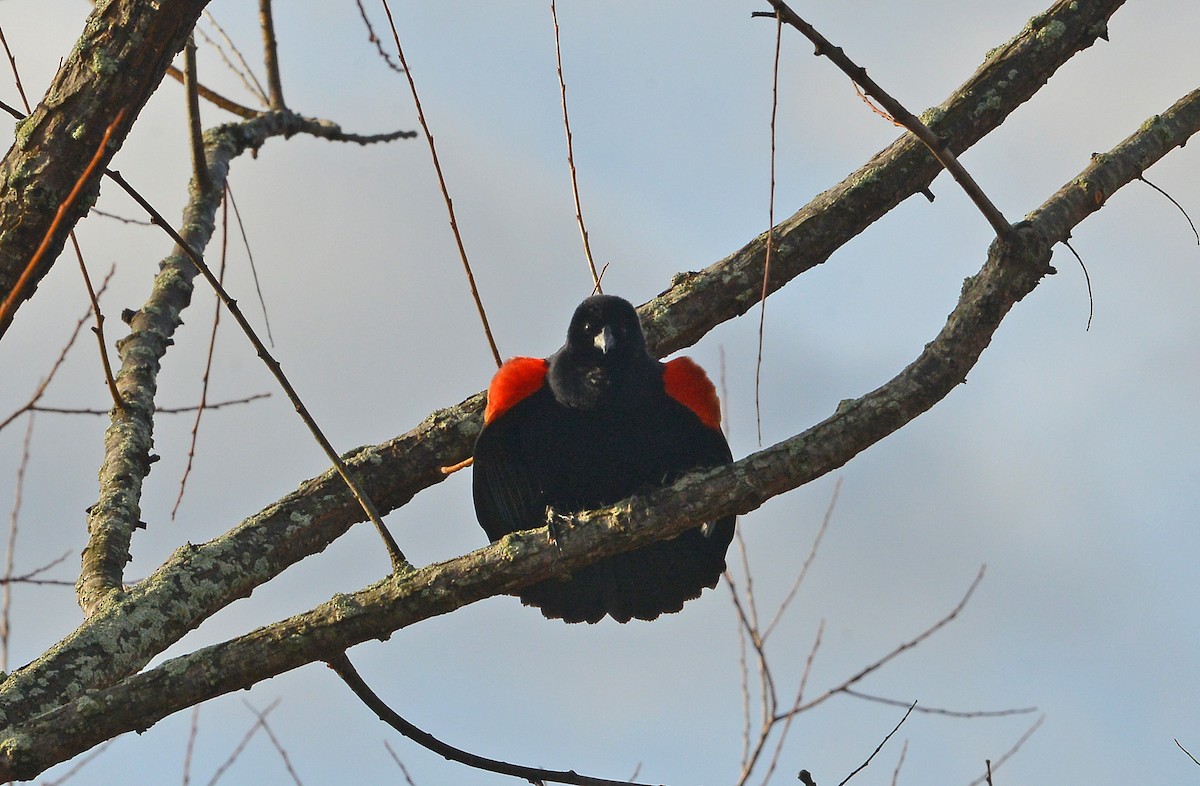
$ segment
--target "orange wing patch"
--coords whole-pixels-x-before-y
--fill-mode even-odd
[[[706,426],[720,432],[721,415],[719,399],[715,387],[702,368],[688,357],[679,357],[664,364],[663,380],[666,393],[695,413]]]
[[[511,408],[516,404],[541,388],[548,368],[547,360],[541,358],[525,357],[515,357],[503,365],[494,376],[489,386],[487,404],[484,417],[486,425]]]

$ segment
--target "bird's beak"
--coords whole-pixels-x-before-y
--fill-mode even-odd
[[[615,343],[615,339],[610,327],[606,326],[594,336],[594,344],[602,353],[606,354],[611,350]]]

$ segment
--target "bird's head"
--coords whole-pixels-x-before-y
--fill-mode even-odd
[[[571,354],[579,359],[586,359],[597,365],[606,366],[619,365],[623,362],[637,361],[647,357],[646,340],[636,311],[632,304],[622,298],[610,295],[596,295],[586,299],[577,307],[570,324],[567,337],[567,347]]]

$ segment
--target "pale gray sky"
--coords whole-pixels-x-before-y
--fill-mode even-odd
[[[1177,209],[1145,185],[1132,184],[1077,230],[1072,244],[1087,262],[1096,299],[1093,326],[1079,264],[1060,248],[1054,276],[1014,309],[965,385],[920,419],[848,464],[830,531],[803,591],[770,646],[782,695],[791,695],[820,620],[827,626],[809,683],[814,693],[846,677],[949,612],[984,562],[988,576],[955,623],[859,686],[866,692],[961,711],[1037,706],[1047,720],[996,783],[1190,782],[1200,774],[1171,738],[1200,753],[1196,556],[1200,551],[1198,449],[1200,247]],[[494,369],[471,305],[422,139],[368,149],[295,138],[234,162],[231,181],[249,233],[283,367],[339,449],[385,440],[484,387]],[[616,778],[683,785],[732,783],[741,747],[741,702],[734,614],[724,587],[655,624],[565,626],[499,597],[351,651],[365,676],[402,714],[450,742],[486,755]],[[708,266],[766,228],[772,26],[745,3],[563,3],[558,8],[583,204],[607,290],[641,303],[663,289],[675,272]],[[560,345],[571,310],[590,288],[572,215],[548,2],[394,5],[501,353],[546,355]],[[894,375],[932,338],[985,253],[990,229],[945,176],[933,204],[913,198],[769,301],[763,377],[764,443],[792,435]],[[1116,13],[1106,42],[1076,57],[1028,105],[962,159],[1007,216],[1018,220],[1102,152],[1197,85],[1200,4],[1141,0]],[[243,340],[223,324],[211,397],[273,392],[270,401],[209,414],[179,520],[168,519],[186,457],[189,417],[162,420],[131,575],[144,576],[182,542],[208,540],[324,469],[324,459]],[[390,733],[319,665],[202,706],[194,780],[206,779],[254,719],[241,703],[283,702],[270,719],[305,784],[401,780],[381,742],[389,738],[420,786],[505,782],[446,762]],[[1045,0],[811,3],[801,11],[914,111],[939,102],[996,46],[1015,34]],[[375,56],[353,3],[276,4],[286,96],[293,109],[363,132],[417,127],[406,85]],[[865,109],[844,77],[792,33],[785,36],[779,131],[777,217],[789,214],[890,143],[897,131]],[[17,549],[18,572],[72,551],[60,577],[71,578],[101,453],[101,420],[39,415]],[[1037,716],[966,720],[915,714],[859,780],[886,784],[907,738],[901,783],[967,784],[1006,750]],[[364,527],[207,623],[173,652],[227,638],[376,580],[388,567],[372,533]],[[74,263],[64,258],[0,344],[0,415],[23,403],[85,305]],[[872,751],[903,711],[839,697],[795,722],[776,783],[807,767],[822,785],[837,783]],[[742,519],[760,602],[769,609],[786,591],[815,534],[837,478],[828,476]],[[188,169],[179,86],[168,82],[145,111],[114,164],[170,218],[179,215]],[[404,550],[420,564],[482,546],[463,472],[388,518]],[[7,0],[0,16],[31,96],[39,95],[81,28],[88,3]],[[118,264],[107,313],[139,305],[168,243],[156,231],[90,217],[79,230],[95,275]],[[185,713],[116,743],[75,782],[158,784],[179,778],[190,720]],[[756,315],[720,327],[688,351],[715,375],[724,349],[734,456],[753,452]],[[80,620],[70,590],[17,588],[11,663],[30,660]],[[202,294],[164,367],[160,400],[169,407],[196,400],[212,305]],[[106,399],[90,343],[81,342],[46,403],[103,407]],[[1200,151],[1194,142],[1146,174],[1200,218]],[[258,737],[223,783],[285,783],[278,755]],[[258,39],[254,4],[215,0],[210,9],[249,55]],[[0,432],[0,510],[8,511],[23,430]],[[252,313],[253,292],[243,254],[232,241],[230,288]],[[249,101],[210,50],[201,49],[202,80]],[[106,187],[101,207],[132,216],[132,205]],[[15,104],[16,90],[0,77],[0,99]],[[206,106],[206,125],[230,119]]]

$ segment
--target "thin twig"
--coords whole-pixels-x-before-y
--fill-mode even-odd
[[[273,23],[272,0],[259,0],[259,14],[263,40],[264,62],[269,92],[269,105],[271,109],[280,110],[285,109],[277,49],[277,42]]]
[[[453,205],[437,153],[433,135],[430,129],[421,104],[411,69],[405,58],[391,10],[387,0],[381,0],[389,22],[399,60],[406,76],[422,128],[430,150],[436,174],[448,212],[450,225],[468,281],[469,287],[481,320],[487,341],[497,367],[503,364],[502,358],[495,342],[473,274],[455,216]]]
[[[1013,715],[1034,713],[1038,710],[1037,706],[996,710],[963,711],[923,706],[918,706],[915,711],[920,713],[967,719],[1004,717]],[[846,688],[841,691],[843,694],[865,700],[890,706],[905,707],[909,706],[909,702],[890,699],[860,692],[852,689]]]
[[[1200,767],[1200,761],[1192,754],[1180,743],[1178,739],[1174,739],[1174,741],[1177,746],[1182,751],[1196,764]]]
[[[258,717],[261,722],[264,731],[280,756],[289,775],[297,786],[303,786],[303,785],[293,767],[286,750],[275,735],[266,719],[265,713],[262,713],[247,701],[243,700],[243,704],[253,713]]]
[[[218,767],[208,782],[207,786],[214,786],[241,754],[251,739],[265,724],[266,717],[279,706],[281,700],[277,698],[265,709],[261,713],[257,713],[258,718],[250,727],[226,760]]]
[[[186,465],[180,481],[180,488],[170,515],[171,521],[175,520],[185,492],[187,481],[193,465],[200,423],[207,404],[207,396],[213,359],[215,352],[215,345],[221,314],[221,303],[219,299],[215,299],[214,313],[204,369],[201,382],[201,392],[192,427]],[[220,258],[218,280],[223,286],[227,263],[229,192],[226,184],[225,198],[222,202],[222,212]]]
[[[205,190],[209,187],[208,168],[205,155],[199,104],[195,37],[189,36],[185,49],[184,85],[194,179],[198,189]]]
[[[1200,245],[1200,232],[1184,207],[1167,192],[1163,189],[1146,179],[1143,174],[1135,178],[1158,192],[1176,206],[1184,216],[1195,236],[1197,240],[1197,244]]]
[[[22,295],[23,291],[50,245],[67,212],[73,205],[83,188],[90,180],[107,151],[109,141],[116,128],[125,117],[125,108],[121,108],[114,119],[108,126],[93,157],[64,201],[59,205],[55,216],[37,249],[6,299],[0,307],[0,325],[6,324]]]
[[[368,41],[375,46],[378,54],[384,61],[388,68],[398,73],[403,73],[403,69],[392,60],[390,55],[384,49],[382,40],[378,37],[363,5],[362,0],[355,0],[358,9],[363,22],[367,29],[368,33]]]
[[[240,49],[224,29],[217,21],[210,11],[205,10],[204,16],[225,42],[239,63],[237,65],[232,61],[221,46],[204,33],[203,29],[197,26],[196,31],[208,43],[215,49],[222,60],[231,71],[236,74],[250,92],[254,94],[264,107],[269,107],[269,98],[266,90],[259,81]],[[251,114],[259,114],[256,110]]]
[[[908,740],[906,739],[903,744],[902,748],[892,775],[891,786],[897,786],[900,772],[906,756],[908,745]]]
[[[373,503],[321,430],[301,400],[279,364],[270,353],[233,299],[227,293],[203,259],[142,195],[131,186],[118,171],[109,171],[110,178],[129,194],[175,242],[180,250],[186,254],[215,292],[237,322],[281,387],[356,499],[376,528],[388,552],[394,573],[406,573],[411,567],[383,522]]]
[[[4,582],[0,607],[0,672],[8,673],[11,602],[11,582],[13,575],[15,556],[15,547],[26,472],[29,463],[35,415],[31,413],[27,422],[27,426],[23,441],[22,456],[17,471],[4,564]]]
[[[9,61],[15,84],[21,99],[26,114],[31,113],[31,106],[24,89],[15,58],[15,57],[4,35],[2,27],[0,27],[0,45],[2,45]]]
[[[775,14],[755,13],[759,16],[781,16],[783,20],[806,36],[815,46],[815,55],[827,57],[854,81],[868,95],[877,101],[895,121],[900,123],[921,141],[964,190],[1000,238],[1011,241],[1015,235],[1015,230],[957,159],[946,143],[939,138],[922,122],[868,76],[866,70],[852,61],[840,47],[836,47],[790,8],[784,0],[768,0],[775,10]]]
[[[473,754],[450,745],[417,727],[396,713],[370,688],[354,668],[346,655],[343,653],[325,662],[339,676],[361,701],[383,721],[408,738],[447,759],[478,769],[521,778],[535,784],[550,782],[588,786],[644,786],[629,781],[604,779],[580,775],[573,771],[558,771],[513,764]]]
[[[782,33],[782,15],[777,11],[775,15],[777,24],[773,64],[772,94],[770,122],[768,225],[760,302],[760,318],[758,328],[756,365],[755,370],[755,411],[758,446],[762,447],[761,401],[761,375],[765,330],[765,314],[767,298],[769,291],[768,286],[774,241],[774,230],[775,224],[774,213],[776,178],[776,139],[779,73]]]
[[[954,620],[962,611],[983,579],[986,566],[981,566],[980,570],[962,598],[950,612],[924,631],[914,638],[899,645],[883,657],[864,668],[838,685],[829,689],[817,697],[797,708],[795,712],[804,712],[822,703],[833,696],[843,692],[903,653],[914,648]]]
[[[183,765],[182,786],[188,786],[190,781],[191,764],[194,751],[195,743],[198,737],[199,727],[199,723],[200,705],[197,704],[192,710],[190,728],[184,758]]]
[[[114,408],[121,409],[124,404],[116,385],[104,335],[103,328],[105,318],[100,308],[97,293],[93,286],[74,229],[69,235],[89,297],[96,324],[92,329],[97,339],[104,377],[114,404]]]
[[[986,782],[990,782],[990,778],[992,770],[997,769],[1018,752],[1023,745],[1037,730],[1045,720],[1044,714],[1015,742],[1013,746],[1000,757],[994,760],[989,760],[987,767],[987,773],[971,782],[968,786],[979,786]]]
[[[152,222],[147,220],[129,218],[101,210],[93,206],[89,211],[89,215],[94,215],[118,221],[125,224],[137,225],[150,227],[154,226]]]
[[[843,479],[840,477],[836,480],[834,489],[817,534],[814,539],[809,552],[788,593],[780,604],[774,616],[764,631],[762,637],[765,641],[778,624],[789,606],[794,600],[811,566],[815,560],[820,544],[827,531],[840,494]]]
[[[27,407],[27,411],[42,412],[54,414],[98,416],[110,414],[109,411],[91,408],[78,408],[56,407],[37,405],[31,405]],[[257,400],[271,397],[271,393],[263,392],[240,398],[205,404],[204,408],[209,411],[250,403]],[[193,413],[199,409],[201,405],[191,405],[176,407],[156,407],[154,413],[171,415]]]
[[[899,729],[908,718],[918,703],[914,701],[901,719],[892,730],[885,737],[865,761],[837,785],[843,786],[856,775],[867,767],[872,760],[882,749],[890,739]]]
[[[27,403],[0,422],[0,432],[25,412],[41,411],[37,404],[45,393],[50,383],[64,362],[69,352],[92,313],[90,304],[83,315],[79,318],[71,335],[48,373],[41,381]],[[97,298],[103,295],[115,271],[115,263],[109,270],[97,291]],[[98,414],[108,414],[108,411],[97,411]]]
[[[586,260],[593,282],[593,294],[602,294],[600,278],[590,246],[588,234],[582,213],[577,174],[573,153],[573,139],[569,117],[560,43],[560,31],[555,0],[551,0],[550,6],[553,25],[556,63],[560,92],[563,123],[566,139],[568,164],[577,223],[580,233]]]
[[[1078,261],[1085,277],[1085,281],[1089,300],[1089,306],[1088,319],[1085,328],[1085,333],[1089,330],[1092,322],[1094,311],[1094,298],[1089,273],[1081,257],[1070,244],[1069,239],[1063,239],[1062,242]]]
[[[417,786],[405,766],[388,742],[385,739],[384,744],[385,748],[399,768],[406,782],[410,786]]]
[[[825,620],[821,619],[813,644],[807,657],[805,664],[792,706],[792,711],[787,713],[782,722],[782,727],[776,742],[775,748],[763,778],[761,782],[762,786],[767,786],[781,758],[783,749],[788,738],[791,726],[796,716],[795,710],[801,705],[815,657],[821,643],[825,626]],[[779,720],[773,718],[768,728],[773,728]]]
[[[238,209],[232,188],[226,179],[225,193],[234,214],[235,222],[238,228],[248,260],[256,293],[263,316],[269,346],[274,347],[273,335],[270,326],[268,313],[251,247],[249,243],[244,223]]]
[[[258,110],[237,103],[214,91],[202,84],[197,84],[197,91],[198,95],[216,106],[244,119],[249,119],[259,114]],[[185,78],[183,71],[174,66],[168,66],[165,74],[182,84]],[[202,34],[197,27],[196,32]]]

